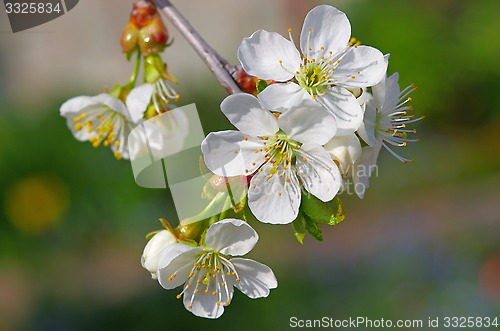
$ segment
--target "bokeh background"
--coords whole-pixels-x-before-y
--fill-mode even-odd
[[[213,47],[234,64],[240,40],[259,28],[284,33],[292,26],[297,38],[305,13],[319,3],[329,3],[348,13],[354,37],[391,55],[389,72],[399,71],[403,87],[414,82],[421,88],[412,96],[416,114],[428,117],[417,125],[422,140],[401,152],[415,160],[414,164],[404,165],[384,151],[380,158],[379,178],[374,178],[363,202],[354,196],[343,196],[348,220],[333,228],[324,228],[325,240],[321,243],[308,236],[303,246],[297,243],[289,226],[271,226],[253,223],[262,238],[250,256],[273,267],[280,284],[267,299],[251,300],[238,292],[221,319],[212,322],[192,316],[175,297],[176,291],[166,292],[139,266],[146,233],[159,228],[158,217],[175,218],[166,190],[148,190],[135,185],[129,162],[116,160],[107,148],[94,149],[88,144],[75,141],[58,112],[62,102],[76,95],[93,95],[127,81],[133,67],[120,52],[119,35],[127,20],[132,1],[114,0],[84,0],[70,12],[56,20],[31,30],[12,35],[3,6],[0,11],[0,330],[194,330],[281,330],[288,329],[291,315],[305,320],[327,316],[338,318],[363,316],[374,319],[423,319],[450,316],[500,316],[500,27],[498,23],[499,0],[391,0],[307,1],[303,0],[203,1],[173,1]],[[176,43],[163,54],[172,73],[177,76],[183,104],[196,102],[206,132],[231,128],[218,109],[225,92],[174,28],[167,24]]]

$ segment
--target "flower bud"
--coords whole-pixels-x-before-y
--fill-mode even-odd
[[[242,67],[238,66],[237,65],[231,73],[232,77],[243,92],[255,95],[256,96],[269,85],[275,84],[277,81],[269,80],[259,80],[257,77],[249,75]]]
[[[257,82],[259,81],[258,78],[250,75],[242,68],[241,67],[237,67],[235,71],[232,74],[233,77],[235,81],[243,92],[248,93],[255,95],[256,95],[260,92],[257,89]]]
[[[161,18],[153,1],[145,0],[137,0],[134,4],[130,15],[130,19],[123,31],[121,39],[122,51],[129,54],[138,47],[144,56],[151,54],[162,52],[167,45],[169,37],[168,31]]]
[[[150,272],[153,279],[157,279],[157,274],[159,253],[166,247],[174,243],[177,241],[175,237],[172,233],[167,230],[162,230],[152,237],[149,241],[145,247],[143,254],[141,258],[141,262],[142,266]]]

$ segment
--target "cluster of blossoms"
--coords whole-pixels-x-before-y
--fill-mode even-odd
[[[314,8],[306,16],[300,36],[300,52],[296,46],[289,29],[289,40],[277,33],[260,30],[243,40],[237,52],[242,69],[234,76],[242,89],[251,93],[238,93],[228,96],[221,104],[221,110],[236,129],[211,133],[200,143],[205,169],[211,173],[203,193],[210,200],[207,211],[222,200],[226,207],[221,212],[184,220],[174,229],[167,221],[162,220],[164,229],[151,233],[142,257],[142,265],[164,289],[182,288],[177,296],[194,315],[207,318],[218,318],[232,301],[234,286],[251,298],[266,297],[278,282],[269,266],[239,257],[251,252],[259,237],[247,221],[247,208],[258,221],[271,224],[291,224],[296,239],[302,244],[307,233],[319,240],[323,239],[320,224],[335,225],[345,219],[344,207],[338,195],[352,184],[357,195],[363,198],[371,176],[376,170],[377,160],[382,147],[399,160],[406,163],[412,161],[399,155],[395,150],[418,140],[410,138],[416,131],[409,126],[422,119],[409,114],[412,110],[409,94],[417,88],[413,85],[400,90],[397,73],[387,76],[389,56],[352,38],[350,24],[345,14],[332,6],[323,5]],[[110,94],[72,98],[60,108],[77,140],[91,140],[94,146],[101,143],[112,146],[117,158],[128,156],[124,137],[141,121],[169,110],[171,100],[178,101],[178,94],[165,82],[173,80],[158,54],[167,44],[166,30],[155,11],[150,11],[152,2],[143,0],[136,3],[131,20],[125,30],[122,43],[125,53],[136,52],[145,56],[145,83],[136,87],[134,83],[116,89]],[[241,187],[245,197],[236,204],[232,193],[221,190],[230,184]]]
[[[135,148],[128,146],[128,137],[134,128],[144,120],[166,112],[170,109],[174,108],[180,97],[172,87],[170,83],[177,83],[176,78],[168,73],[167,66],[159,55],[168,45],[169,35],[153,2],[145,0],[139,0],[134,5],[129,21],[124,30],[121,41],[123,51],[129,60],[136,53],[136,61],[134,71],[128,83],[123,85],[117,85],[112,91],[94,96],[78,96],[67,101],[60,107],[60,114],[67,119],[68,126],[77,140],[88,141],[96,148],[101,145],[110,146],[116,159],[130,159],[130,151]],[[143,84],[138,83],[138,74],[142,63],[144,70]]]

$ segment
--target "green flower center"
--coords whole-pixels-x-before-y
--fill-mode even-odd
[[[319,63],[314,60],[306,60],[306,62],[300,69],[296,74],[297,83],[303,88],[307,90],[312,96],[317,95],[324,94],[329,84],[330,80],[330,71],[328,63]]]
[[[300,147],[300,143],[292,139],[288,138],[284,132],[280,131],[273,137],[262,137],[263,140],[265,140],[266,161],[270,162],[274,165],[271,171],[271,175],[276,173],[278,167],[282,164],[285,170],[295,157],[295,151]]]

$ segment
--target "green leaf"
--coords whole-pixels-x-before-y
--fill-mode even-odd
[[[298,215],[300,216],[293,222],[292,223],[292,228],[294,232],[294,234],[297,240],[298,240],[300,244],[303,244],[303,240],[305,236],[306,232],[306,222],[304,218],[302,215]]]
[[[308,216],[304,214],[302,215],[305,221],[307,231],[315,238],[319,241],[323,241],[323,234],[318,222],[308,217]]]
[[[264,80],[259,80],[256,85],[257,90],[259,93],[263,91],[268,85],[266,81]]]
[[[301,211],[311,219],[325,224],[331,225],[335,225],[341,222],[345,219],[345,212],[343,204],[338,196],[337,196],[332,200],[328,202],[324,202],[320,200],[314,196],[306,192],[302,192],[302,196]]]

